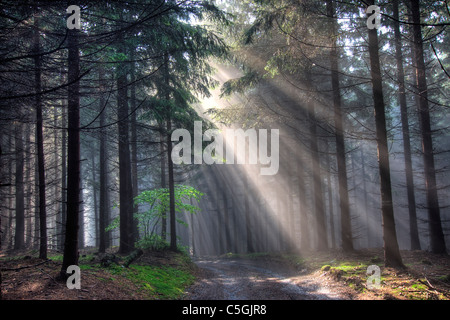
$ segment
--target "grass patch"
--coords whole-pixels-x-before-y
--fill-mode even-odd
[[[338,253],[322,253],[305,256],[307,268],[312,272],[319,271],[323,274],[327,274],[334,279],[341,282],[353,290],[359,295],[367,295],[374,298],[389,299],[414,300],[432,300],[444,299],[448,300],[450,296],[448,293],[449,283],[449,278],[444,270],[447,262],[445,257],[436,257],[423,252],[406,252],[407,259],[404,259],[405,265],[409,267],[405,270],[401,270],[385,267],[380,254],[374,250],[372,251],[364,251],[352,254]],[[377,289],[368,288],[367,284],[367,280],[370,274],[367,274],[367,268],[372,265],[376,265],[381,268],[380,281],[381,286]],[[441,291],[435,290],[423,284],[430,280],[433,286],[440,286]],[[418,277],[426,268],[428,273],[427,278],[422,278]]]
[[[195,277],[190,272],[168,266],[135,265],[133,265],[128,268],[124,268],[120,266],[114,265],[108,268],[108,269],[113,275],[125,277],[133,282],[136,286],[142,290],[149,299],[159,299],[170,300],[180,298],[183,294],[186,287],[193,283]]]
[[[63,258],[63,254],[48,254],[48,259],[49,259],[55,262],[61,262],[62,264]]]
[[[332,268],[331,267],[330,265],[324,265],[321,267],[321,271],[324,272],[328,271]]]
[[[186,288],[193,283],[195,279],[193,263],[188,255],[181,252],[161,251],[158,252],[146,251],[142,257],[141,261],[133,263],[128,268],[122,267],[125,257],[119,257],[119,263],[113,263],[108,267],[102,267],[99,258],[92,254],[87,254],[80,255],[79,262],[79,266],[82,271],[90,271],[102,282],[113,282],[126,287],[132,283],[144,298],[154,300],[160,299],[165,300],[180,299],[184,293]],[[53,261],[62,263],[63,258],[63,254],[53,254],[48,257]]]
[[[78,261],[81,269],[81,265],[85,265],[90,263],[90,262],[94,261],[95,257],[93,254],[89,254],[91,255],[86,255],[80,256]],[[63,254],[49,254],[48,257],[48,259],[53,261],[56,262],[62,263],[63,261]]]

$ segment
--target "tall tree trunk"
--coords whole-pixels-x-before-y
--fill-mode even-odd
[[[59,185],[58,183],[53,183],[53,198],[57,200],[54,201],[53,208],[55,218],[52,219],[53,231],[53,235],[51,241],[52,249],[56,250],[58,247],[58,236],[60,232],[60,227],[59,223],[60,215],[60,205],[58,197],[59,197],[58,191]],[[54,106],[53,109],[53,123],[54,127],[53,138],[54,147],[53,152],[53,164],[54,168],[53,173],[53,181],[58,181],[59,176],[58,153],[58,147],[59,143],[58,136],[58,130],[56,129],[58,125],[57,118],[58,120],[58,107]]]
[[[318,144],[317,127],[314,101],[311,102],[308,108],[308,116],[310,123],[310,127],[309,127],[311,139],[310,144],[312,163],[312,176],[314,199],[314,212],[316,220],[317,248],[320,251],[328,249],[328,236],[326,226],[326,220],[324,206],[321,178],[322,174]]]
[[[39,238],[40,240],[40,230],[39,225],[40,221],[39,208],[39,173],[38,158],[37,151],[36,134],[35,135],[35,148],[34,171],[34,178],[35,182],[34,187],[34,239],[33,248],[38,249],[39,249],[40,243]],[[35,127],[35,132],[36,132],[36,128]]]
[[[80,207],[80,191],[81,187],[80,180],[80,84],[79,76],[80,74],[79,37],[79,31],[76,29],[67,30],[68,34],[68,83],[70,83],[68,90],[68,117],[67,174],[67,188],[66,227],[63,262],[60,275],[63,279],[67,277],[67,268],[71,265],[78,265],[78,260],[79,256],[78,251],[79,217]]]
[[[309,237],[308,210],[305,183],[306,185],[305,176],[305,172],[304,165],[303,161],[298,161],[297,164],[298,189],[299,195],[300,224],[301,232],[300,239],[301,249],[307,251],[311,249]]]
[[[12,183],[13,171],[13,162],[14,162],[11,158],[14,153],[13,144],[13,135],[9,135],[8,142],[10,157],[8,168],[9,177],[8,208],[8,221],[4,235],[4,239],[8,239],[8,250],[13,249],[13,232],[12,228],[13,224],[13,209],[12,211],[13,203],[13,188],[14,184]],[[36,163],[36,173],[38,172],[37,167],[37,160]],[[37,221],[39,221],[39,217],[37,215]],[[39,239],[39,234],[36,238]],[[38,191],[36,194],[38,195]],[[36,213],[39,214],[39,212]]]
[[[132,234],[132,219],[133,208],[131,172],[130,152],[129,143],[129,128],[128,121],[129,112],[127,94],[127,67],[125,63],[120,63],[117,67],[117,94],[118,110],[119,154],[119,176],[120,182],[119,186],[120,216],[120,242],[119,253],[126,254],[131,252],[134,246]],[[118,39],[121,52],[125,55],[126,51],[123,44],[124,40],[123,34],[121,32]]]
[[[226,187],[222,189],[222,195],[224,211],[224,220],[225,236],[225,253],[226,253],[230,252],[231,248],[230,233],[229,213],[228,202],[227,188]]]
[[[15,229],[15,238],[14,249],[19,250],[24,248],[25,222],[24,197],[24,156],[23,135],[22,124],[19,120],[15,125],[15,184],[15,218],[16,222]]]
[[[295,229],[294,206],[294,196],[292,191],[294,186],[293,185],[293,180],[291,175],[290,175],[286,178],[288,179],[287,183],[288,193],[288,229],[287,229],[289,233],[288,240],[288,252],[293,253],[296,251],[295,240]],[[263,229],[261,233],[266,239],[267,237],[268,236],[264,234]],[[294,163],[293,158],[292,156],[292,162],[290,163]],[[260,221],[263,222],[262,218]]]
[[[91,156],[92,170],[92,192],[93,196],[94,218],[94,223],[95,227],[94,230],[94,234],[95,246],[98,247],[99,245],[99,216],[98,203],[97,201],[98,197],[97,182],[97,178],[95,162],[95,154],[92,150]]]
[[[12,135],[8,135],[8,141],[6,144],[8,148],[5,153],[8,158],[7,165],[8,163],[7,170],[7,177],[9,177],[8,183],[5,184],[8,186],[8,191],[5,193],[8,195],[5,204],[7,208],[7,215],[4,217],[7,218],[7,222],[4,224],[4,228],[1,234],[1,242],[4,243],[9,240],[6,246],[7,249],[11,249],[10,243],[14,237],[13,236],[11,231],[12,223],[12,203],[13,197],[11,196],[13,193],[13,188],[12,177],[14,176],[13,171],[13,160],[11,159],[11,155],[14,154],[12,139]]]
[[[247,252],[250,253],[256,252],[255,251],[252,236],[252,227],[250,214],[250,210],[249,201],[250,194],[248,191],[249,189],[247,173],[243,171],[242,176],[243,174],[244,190],[244,212],[246,228],[246,238]]]
[[[31,157],[31,129],[32,125],[30,123],[26,124],[25,137],[26,137],[25,144],[25,154],[27,155],[26,160],[26,173],[25,180],[27,184],[26,197],[26,217],[25,215],[26,222],[25,227],[26,225],[26,240],[25,245],[28,249],[32,246],[33,234],[32,235],[33,229],[32,199],[33,189],[33,184],[29,182],[31,182],[32,169],[33,157]]]
[[[231,208],[233,220],[233,235],[232,239],[233,243],[233,249],[232,249],[234,253],[238,253],[239,251],[238,231],[237,216],[237,212],[235,204],[235,196],[233,191],[232,190],[231,203]],[[268,228],[268,227],[266,223],[266,228]]]
[[[342,105],[339,84],[339,68],[337,42],[337,34],[335,18],[335,11],[332,0],[327,0],[327,16],[331,18],[332,46],[330,54],[331,72],[331,78],[333,94],[334,123],[335,129],[336,149],[336,153],[338,176],[339,205],[341,218],[341,229],[342,247],[344,251],[353,251],[353,242],[350,213],[348,189],[347,170],[345,155],[344,124],[342,113]]]
[[[432,136],[431,123],[428,101],[428,92],[426,74],[426,68],[424,60],[423,43],[420,21],[420,5],[418,0],[411,0],[411,8],[413,24],[413,33],[414,43],[413,47],[415,60],[413,64],[416,66],[416,83],[419,93],[419,116],[422,139],[422,147],[424,162],[425,177],[428,214],[428,222],[430,238],[430,245],[432,253],[446,253],[446,245],[441,223],[440,210],[438,198]]]
[[[167,150],[169,183],[169,205],[170,227],[170,248],[173,252],[177,250],[176,227],[175,204],[175,192],[174,177],[174,173],[173,162],[171,157],[172,151],[172,147],[171,134],[172,128],[171,124],[170,109],[168,117],[166,122],[167,130]]]
[[[328,203],[329,211],[330,232],[331,240],[331,247],[333,250],[336,246],[335,238],[334,221],[333,195],[332,191],[331,170],[330,157],[328,153],[329,153],[329,146],[327,141],[326,146],[326,163],[327,171],[326,175],[327,185]]]
[[[172,131],[171,108],[169,107],[167,111],[166,124],[166,134],[167,150],[168,172],[169,196],[169,206],[170,228],[170,249],[173,251],[177,251],[176,219],[175,204],[175,195],[174,172],[173,162],[171,157],[172,151],[172,142],[171,137]],[[169,54],[165,53],[164,57],[165,63],[164,69],[164,73],[166,88],[165,97],[166,101],[170,101],[170,94],[169,63]]]
[[[61,133],[61,218],[60,222],[61,224],[61,228],[59,237],[60,249],[62,252],[64,249],[66,229],[67,205],[67,130],[63,129]],[[66,119],[67,109],[65,104],[63,102],[61,112],[62,113],[61,120],[61,127],[64,128],[67,126]]]
[[[45,173],[44,152],[43,129],[42,111],[41,82],[41,73],[42,63],[41,58],[38,54],[40,50],[39,19],[36,15],[34,23],[35,28],[34,33],[34,49],[36,54],[34,58],[35,68],[35,77],[36,105],[36,138],[38,158],[39,191],[39,213],[40,245],[39,256],[42,260],[47,258],[47,224],[46,201],[46,188]]]
[[[130,105],[132,114],[131,115],[131,165],[132,187],[132,197],[133,199],[138,196],[139,191],[138,184],[138,166],[137,137],[137,126],[136,103],[136,94],[135,75],[136,71],[134,62],[130,66],[130,79],[131,83],[130,88]],[[134,219],[134,214],[133,214],[132,223],[133,233],[136,241],[139,237],[138,226],[137,219]],[[130,50],[130,60],[133,61],[135,60],[134,50],[132,47]],[[133,213],[138,213],[139,210],[138,204],[135,204],[133,200]]]
[[[196,251],[195,240],[195,236],[194,219],[194,214],[190,214],[190,219],[191,235],[192,243],[191,241],[192,250],[192,254],[195,258],[197,252]],[[190,205],[193,205],[193,201],[191,197],[189,200],[190,201]]]
[[[358,207],[358,198],[359,200],[358,191],[358,185],[356,181],[357,176],[356,171],[355,163],[357,162],[355,152],[351,152],[350,154],[351,174],[352,185],[352,189],[351,189],[353,194],[355,211],[354,222],[355,228],[356,230],[360,230],[360,221],[361,217],[359,208]],[[358,235],[355,239],[356,247],[360,249],[362,247],[361,244],[361,235]]]
[[[2,166],[3,162],[2,157],[3,151],[2,153],[3,136],[1,130],[0,131],[0,187],[2,184],[1,176],[2,170]],[[2,219],[3,213],[1,207],[0,209],[0,250],[2,250],[3,235],[2,224]],[[1,272],[0,274],[0,300],[1,298]]]
[[[224,230],[223,213],[221,209],[221,203],[220,199],[221,193],[221,186],[223,185],[223,181],[220,181],[218,175],[217,171],[213,169],[212,171],[214,175],[215,187],[215,195],[216,193],[215,206],[216,210],[215,210],[217,217],[217,229],[216,229],[219,249],[218,250],[218,254],[221,255],[225,253],[224,248]]]
[[[109,223],[110,212],[109,207],[109,193],[108,186],[109,182],[108,175],[108,162],[107,164],[108,153],[106,137],[106,129],[104,128],[106,120],[106,114],[104,109],[106,102],[104,96],[104,70],[100,65],[99,72],[99,81],[100,85],[99,89],[100,93],[99,108],[99,112],[101,112],[99,120],[101,129],[100,134],[100,144],[99,157],[100,175],[99,179],[100,184],[99,205],[99,252],[104,254],[109,245],[109,233],[105,230]]]
[[[160,134],[159,132],[160,140],[160,158],[161,178],[161,188],[166,188],[166,160],[165,156],[164,139],[163,126],[162,124],[159,126],[160,130]],[[166,211],[165,211],[161,213],[162,217],[161,226],[161,236],[164,241],[167,239],[167,220]]]
[[[82,185],[81,185],[80,189],[79,202],[79,219],[78,226],[79,224],[78,241],[78,248],[82,250],[85,246],[85,232],[84,211],[84,197]],[[82,176],[82,175],[83,174],[79,175]],[[81,169],[80,172],[82,171]]]
[[[387,141],[387,135],[384,100],[382,86],[382,81],[379,54],[377,29],[368,29],[370,62],[373,93],[375,116],[376,132],[380,178],[380,187],[383,231],[384,251],[385,265],[391,267],[403,267],[402,259],[399,250],[395,226],[391,184],[389,156]],[[373,5],[375,0],[370,0],[367,5]]]
[[[405,86],[401,37],[399,22],[399,0],[393,0],[394,29],[397,67],[397,79],[399,88],[399,92],[398,96],[401,114],[402,129],[404,152],[406,183],[408,202],[409,215],[410,235],[410,242],[411,250],[421,250],[417,223],[416,204],[414,189],[414,182],[412,164],[410,139],[410,135],[406,97]]]
[[[362,173],[363,190],[364,198],[364,203],[365,219],[367,231],[366,230],[367,240],[367,247],[370,247],[371,239],[371,228],[369,217],[369,211],[368,200],[367,195],[368,195],[366,179],[366,165],[364,155],[363,148],[361,145],[360,152],[361,165]]]

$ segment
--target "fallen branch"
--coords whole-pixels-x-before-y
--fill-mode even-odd
[[[425,277],[426,282],[422,281],[423,280],[418,279],[419,282],[425,285],[429,288],[433,290],[446,296],[446,297],[450,297],[450,292],[446,291],[447,290],[437,288],[431,284],[427,278]]]
[[[58,283],[58,281],[49,274],[42,269],[41,268],[37,268],[38,270],[42,272],[42,273],[46,275],[52,280],[56,283]]]
[[[143,253],[144,252],[140,249],[136,249],[138,250],[133,251],[126,259],[125,263],[122,265],[126,268],[128,268],[130,264],[139,258]]]

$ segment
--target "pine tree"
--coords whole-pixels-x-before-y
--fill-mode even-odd
[[[393,0],[393,10],[395,41],[395,51],[397,66],[398,95],[401,114],[402,129],[404,149],[405,164],[406,184],[407,190],[410,230],[410,240],[411,250],[420,250],[421,246],[420,245],[417,222],[416,205],[414,190],[414,181],[412,164],[409,123],[406,96],[405,80],[404,76],[403,59],[401,37],[399,18],[399,0]]]
[[[41,50],[39,29],[40,27],[38,12],[34,21],[34,51],[35,55],[34,59],[35,69],[35,89],[36,97],[35,95],[36,113],[36,126],[37,158],[37,164],[39,179],[39,225],[40,235],[39,256],[42,260],[47,258],[47,224],[46,201],[46,188],[44,154],[43,120],[42,111],[42,97],[41,92],[42,88],[41,81],[41,73],[42,63],[40,55]]]
[[[377,28],[368,29],[369,43],[369,49],[371,72],[372,85],[375,115],[376,132],[380,178],[381,203],[384,247],[385,265],[391,267],[403,267],[402,259],[399,250],[395,225],[392,197],[392,192],[390,171],[389,154],[387,143],[386,114],[383,93],[381,71],[379,55]],[[374,5],[374,1],[368,1],[368,5]]]
[[[330,53],[331,77],[331,81],[333,93],[334,124],[335,128],[336,150],[338,177],[339,199],[339,203],[341,218],[341,230],[342,248],[346,251],[353,251],[353,244],[350,213],[348,192],[347,169],[345,155],[346,154],[344,136],[344,131],[341,96],[340,92],[339,65],[338,58],[339,56],[337,46],[337,34],[335,18],[335,10],[331,0],[327,0],[326,4],[327,8],[327,16],[330,18],[331,22],[332,45]]]
[[[68,160],[67,169],[67,200],[65,238],[63,261],[60,275],[64,280],[67,276],[67,268],[71,265],[78,265],[78,260],[79,256],[78,249],[79,216],[80,210],[80,192],[81,188],[80,179],[80,72],[79,29],[69,29],[67,38],[68,48],[68,81],[69,85],[68,90],[68,133],[67,156]]]
[[[419,0],[411,0],[411,7],[413,27],[413,34],[414,42],[413,46],[414,54],[414,63],[416,75],[417,87],[419,94],[419,115],[422,143],[422,148],[424,163],[426,190],[427,205],[428,211],[428,219],[430,242],[431,251],[434,253],[446,253],[446,249],[445,240],[442,228],[437,190],[436,174],[434,156],[432,134],[430,115],[430,111],[428,103],[428,89],[426,75],[426,69],[424,60],[423,43],[421,27],[420,10]]]

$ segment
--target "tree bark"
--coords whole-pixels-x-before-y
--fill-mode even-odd
[[[366,230],[367,240],[367,245],[368,249],[370,247],[371,239],[371,228],[369,216],[368,198],[367,197],[368,193],[367,193],[366,172],[366,165],[364,155],[363,148],[361,145],[360,150],[360,157],[361,161],[362,177],[363,187],[364,201],[365,219],[367,231]]]
[[[24,156],[23,135],[22,124],[19,120],[15,125],[15,184],[15,218],[16,222],[15,229],[15,237],[14,250],[20,250],[24,248],[25,222],[24,199]]]
[[[308,214],[308,210],[305,186],[306,182],[305,177],[304,165],[301,160],[298,161],[297,170],[298,184],[299,200],[300,220],[301,236],[300,241],[301,249],[307,251],[311,248],[310,244],[309,235]]]
[[[328,236],[326,226],[326,219],[325,214],[321,178],[322,174],[321,171],[320,158],[318,144],[317,130],[315,109],[314,102],[311,102],[308,108],[308,118],[310,122],[310,127],[309,127],[311,139],[310,144],[312,163],[312,176],[314,199],[314,212],[316,220],[317,248],[320,252],[328,249]]]
[[[288,174],[287,180],[288,196],[288,225],[289,223],[288,229],[287,229],[289,233],[288,240],[288,252],[291,253],[295,253],[296,249],[295,242],[295,230],[294,207],[294,198],[292,190],[293,188],[293,181],[292,176]],[[267,238],[267,235],[264,235],[264,230],[261,230],[261,234],[265,237],[262,239]],[[293,158],[292,156],[292,162],[290,163],[294,163]],[[261,222],[263,221],[262,219]]]
[[[78,249],[83,249],[85,245],[85,232],[84,211],[84,198],[83,189],[81,185],[80,184],[80,188],[79,193],[80,191],[79,200],[79,217],[78,215],[79,220],[78,225],[79,225],[78,240]],[[80,177],[82,176],[81,169],[80,167]]]
[[[336,247],[335,236],[334,220],[333,195],[332,191],[331,170],[330,157],[328,154],[329,150],[328,141],[326,144],[326,163],[327,171],[326,175],[327,185],[328,203],[329,211],[330,233],[331,239],[331,248],[333,249]]]
[[[222,187],[223,183],[224,182],[219,179],[218,172],[214,169],[216,168],[211,168],[212,170],[211,171],[214,176],[214,182],[216,198],[215,199],[215,210],[217,217],[217,230],[216,228],[217,235],[216,237],[218,241],[218,254],[221,255],[225,253],[224,246],[224,229],[223,214],[221,208],[221,203],[220,199],[221,193],[221,185]]]
[[[60,204],[58,200],[54,201],[53,208],[54,213],[55,217],[52,221],[53,226],[54,224],[53,231],[54,233],[52,238],[51,243],[53,250],[58,249],[58,237],[60,233],[60,226],[59,222],[60,218]],[[53,161],[54,165],[53,176],[53,181],[58,181],[59,175],[58,154],[58,147],[59,143],[58,130],[55,129],[53,133],[53,141],[54,145],[53,154]],[[53,109],[53,124],[56,129],[58,125],[57,119],[58,121],[58,107],[54,106]],[[59,195],[58,192],[58,188],[60,187],[58,183],[53,183],[53,198],[57,200]]]
[[[130,66],[130,79],[131,83],[130,88],[130,105],[132,114],[131,115],[131,166],[132,188],[132,198],[137,197],[139,193],[138,180],[138,165],[137,136],[137,126],[136,103],[136,92],[135,75],[136,71],[134,62],[132,62]],[[139,210],[138,204],[134,204],[134,200],[132,201],[133,207],[133,217],[131,220],[134,238],[135,242],[139,237],[138,226],[137,219],[134,218],[134,213],[137,213]],[[134,48],[130,47],[130,60],[134,61],[135,57],[134,52]]]
[[[169,205],[170,227],[170,248],[173,252],[177,250],[176,227],[175,204],[175,198],[174,171],[172,157],[171,159],[172,147],[171,134],[172,128],[171,123],[170,112],[169,110],[169,115],[166,122],[167,130],[167,151],[169,183],[169,201],[170,201]]]
[[[106,129],[104,128],[106,120],[106,116],[104,108],[106,103],[104,96],[104,88],[103,84],[105,80],[104,77],[104,70],[100,65],[99,74],[99,81],[100,85],[99,89],[100,93],[99,108],[99,112],[101,112],[99,120],[101,129],[100,134],[100,144],[99,157],[100,175],[99,180],[100,184],[99,205],[99,252],[104,254],[109,245],[109,233],[104,229],[108,226],[110,214],[109,207],[109,193],[108,186],[109,182],[108,175],[108,161],[107,163],[108,154],[106,136]]]
[[[97,200],[98,200],[97,180],[96,167],[95,158],[95,154],[93,150],[91,153],[92,172],[91,170],[92,178],[92,186],[93,202],[94,212],[95,238],[94,236],[95,242],[95,246],[98,247],[99,245],[99,208]]]
[[[413,24],[413,35],[414,41],[413,48],[415,61],[414,61],[417,85],[419,96],[419,118],[422,140],[422,148],[424,163],[426,190],[426,194],[428,213],[428,221],[430,240],[430,248],[433,253],[446,253],[446,246],[441,221],[437,189],[436,175],[434,159],[430,112],[428,102],[428,92],[426,74],[426,68],[424,60],[423,43],[420,21],[420,5],[418,0],[411,0],[411,8]]]
[[[227,189],[225,186],[222,190],[222,195],[224,210],[224,220],[225,236],[225,253],[226,253],[230,252],[231,248],[230,229],[229,216],[228,197],[227,193]],[[224,185],[224,184],[225,183],[221,184]]]
[[[64,249],[66,229],[67,205],[67,140],[67,131],[62,129],[61,138],[62,142],[61,143],[61,218],[60,222],[61,224],[61,228],[59,237],[60,249],[62,252]],[[66,121],[66,117],[67,109],[64,103],[62,105],[61,127],[65,128],[67,125]]]
[[[194,222],[195,222],[194,218],[194,214],[192,214],[191,213],[190,218],[191,235],[192,243],[191,241],[192,254],[195,258],[197,251],[196,252],[195,240],[195,233]],[[189,200],[190,201],[190,205],[193,205],[193,201],[191,197]]]
[[[3,165],[2,154],[3,135],[0,129],[0,173],[2,173],[2,163]],[[2,222],[2,216],[3,216],[1,208],[0,209],[0,251],[2,248],[3,237]],[[1,295],[1,271],[0,274],[0,299],[2,298]],[[0,176],[0,185],[2,185],[1,174]]]
[[[247,252],[250,253],[256,252],[255,251],[252,236],[252,227],[251,222],[250,211],[249,200],[250,194],[248,191],[249,189],[247,173],[243,171],[242,176],[243,174],[244,190],[244,211],[246,227],[246,238]]]
[[[399,92],[398,96],[401,114],[402,130],[404,153],[406,183],[409,215],[410,235],[410,244],[411,250],[421,250],[417,223],[416,204],[414,189],[414,182],[411,153],[410,134],[405,87],[405,85],[401,36],[399,21],[399,0],[393,0],[394,29],[397,67],[397,79],[399,88]]]
[[[39,256],[42,260],[47,258],[47,224],[46,201],[46,187],[45,174],[43,130],[42,107],[42,98],[40,92],[42,91],[41,78],[42,61],[40,56],[36,53],[40,53],[39,19],[36,15],[34,23],[35,28],[34,33],[34,50],[36,54],[34,58],[35,68],[36,114],[36,138],[38,158],[39,192],[39,225],[40,235]]]
[[[340,207],[341,221],[341,231],[342,247],[344,251],[353,251],[353,242],[350,213],[348,187],[347,168],[345,154],[344,125],[342,113],[342,105],[339,84],[339,68],[337,42],[337,35],[335,17],[335,10],[331,0],[327,0],[327,16],[332,20],[331,25],[332,39],[332,48],[330,53],[331,73],[331,78],[333,94],[333,101],[334,119],[336,146],[336,155],[338,175],[339,209]]]
[[[26,201],[25,210],[26,214],[25,217],[26,221],[25,226],[26,230],[25,232],[26,236],[25,245],[28,249],[32,247],[33,236],[32,232],[33,226],[32,201],[33,187],[31,180],[33,157],[31,157],[31,137],[32,123],[27,123],[25,131],[25,144],[26,164],[25,166],[26,170],[25,180],[27,184],[26,189]],[[0,139],[1,142],[1,136]]]
[[[132,220],[133,208],[131,172],[130,152],[129,143],[129,128],[128,121],[129,112],[127,94],[127,70],[125,63],[120,63],[117,67],[117,99],[118,107],[119,159],[119,176],[120,182],[119,187],[120,215],[120,241],[119,252],[123,254],[127,254],[131,252],[134,246],[132,234]],[[123,44],[124,40],[123,34],[120,32],[118,39],[120,51],[125,54],[126,50]]]
[[[166,161],[165,157],[164,138],[163,128],[162,123],[159,127],[160,129],[160,157],[161,179],[161,188],[166,188]],[[166,211],[165,211],[160,214],[162,214],[161,229],[161,236],[164,241],[167,239],[167,220]]]
[[[387,135],[385,110],[379,54],[377,29],[368,29],[369,43],[369,49],[371,72],[374,105],[377,143],[380,178],[380,187],[383,230],[384,251],[385,265],[388,267],[403,267],[402,259],[399,250],[395,226],[390,171],[389,154],[387,142]],[[375,2],[371,0],[367,3],[372,6]]]
[[[170,249],[173,251],[177,251],[176,219],[175,204],[175,195],[174,172],[173,162],[171,157],[172,151],[172,142],[171,137],[172,131],[171,108],[169,107],[167,111],[166,122],[166,134],[167,150],[168,172],[169,196],[169,207],[170,229]],[[169,63],[169,54],[165,52],[164,58],[165,62],[164,71],[164,79],[166,87],[165,98],[168,103],[170,100],[170,94]]]
[[[78,265],[78,260],[79,256],[78,251],[79,217],[80,203],[80,191],[81,187],[80,182],[80,85],[79,81],[80,67],[79,45],[78,42],[79,32],[77,29],[67,30],[68,34],[68,82],[71,83],[68,88],[68,121],[67,176],[66,230],[63,261],[60,275],[63,279],[67,277],[66,270],[71,265]]]

